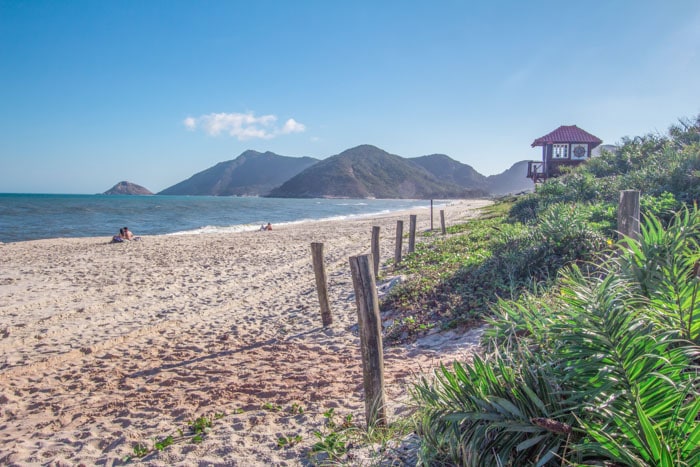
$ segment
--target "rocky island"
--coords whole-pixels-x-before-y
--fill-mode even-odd
[[[151,191],[139,185],[126,181],[121,181],[115,185],[110,189],[104,192],[103,194],[108,195],[154,195]]]

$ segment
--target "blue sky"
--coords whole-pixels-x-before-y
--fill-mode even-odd
[[[541,158],[539,148],[531,149],[530,142],[563,124],[575,124],[613,145],[624,137],[664,131],[679,118],[700,114],[700,4],[697,0],[649,1],[362,1],[18,1],[0,0],[0,192],[97,193],[125,179],[157,192],[221,161],[233,159],[248,148],[285,155],[324,158],[360,144],[372,144],[407,158],[442,152],[486,175],[500,173],[519,160]]]

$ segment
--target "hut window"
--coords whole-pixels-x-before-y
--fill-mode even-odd
[[[587,145],[583,144],[573,144],[572,147],[571,152],[573,160],[574,159],[584,159],[587,157],[588,153],[588,149]]]
[[[553,158],[558,159],[564,158],[568,158],[568,149],[569,145],[567,144],[553,144],[552,155]]]

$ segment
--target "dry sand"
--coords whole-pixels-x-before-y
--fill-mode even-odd
[[[381,259],[393,258],[396,219],[404,219],[404,232],[408,231],[408,213],[359,220],[305,223],[264,232],[181,236],[154,236],[120,244],[108,244],[106,238],[60,239],[0,244],[0,465],[120,465],[138,442],[152,448],[154,439],[187,430],[189,420],[223,414],[201,444],[179,443],[131,463],[151,465],[307,465],[309,447],[317,440],[312,433],[324,426],[323,412],[333,407],[340,418],[351,413],[357,423],[365,423],[359,339],[351,330],[357,320],[348,257],[368,253],[372,225],[381,226]],[[476,337],[449,332],[434,334],[413,344],[385,349],[386,388],[390,418],[406,410],[406,387],[417,373],[444,361],[466,357]],[[322,329],[310,253],[310,242],[323,242],[334,324]],[[488,201],[462,201],[446,208],[447,223],[471,216]],[[289,448],[278,448],[279,437],[301,435],[301,442]],[[417,210],[419,231],[429,228],[429,210]],[[303,415],[288,412],[294,403],[304,408]]]

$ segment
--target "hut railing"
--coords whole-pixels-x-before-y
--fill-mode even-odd
[[[528,169],[527,178],[531,179],[536,183],[544,181],[547,178],[544,167],[544,162],[540,161],[528,161]]]

